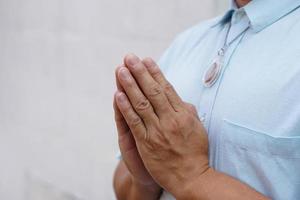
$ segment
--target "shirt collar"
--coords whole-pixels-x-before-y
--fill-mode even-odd
[[[286,15],[300,7],[300,0],[253,0],[245,6],[241,8],[238,8],[235,2],[235,0],[230,0],[230,8],[220,20],[219,22],[222,23],[227,23],[231,18],[234,12],[238,10],[244,10],[246,14],[249,19],[251,27],[255,32],[258,32],[280,19]]]

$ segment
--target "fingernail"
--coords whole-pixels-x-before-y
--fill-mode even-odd
[[[140,60],[139,59],[136,55],[132,54],[130,54],[126,56],[126,64],[130,66],[131,67],[132,67],[137,64]]]
[[[120,72],[120,77],[124,80],[129,80],[130,79],[130,75],[127,69],[123,67],[121,69],[120,67],[119,74]]]

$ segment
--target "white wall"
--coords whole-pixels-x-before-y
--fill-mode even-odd
[[[0,0],[0,200],[52,200],[85,199],[89,200],[114,199],[111,183],[112,175],[116,162],[117,142],[112,110],[112,97],[115,90],[113,72],[116,65],[122,62],[122,58],[126,52],[134,52],[141,56],[151,56],[157,59],[172,40],[175,35],[189,26],[214,15],[224,8],[224,0],[118,0]]]

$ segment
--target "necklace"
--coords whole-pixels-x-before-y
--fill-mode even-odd
[[[235,41],[251,27],[249,26],[247,26],[247,28],[239,34],[233,39],[228,43],[227,42],[229,34],[231,27],[231,23],[230,23],[227,31],[226,34],[224,43],[222,47],[217,53],[217,55],[213,61],[211,65],[207,70],[204,75],[202,81],[205,87],[210,87],[214,85],[214,84],[218,79],[221,73],[223,64],[224,57],[227,50],[231,44]]]

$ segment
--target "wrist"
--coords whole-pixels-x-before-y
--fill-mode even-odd
[[[213,168],[209,167],[205,170],[205,171],[198,176],[196,176],[178,186],[178,191],[173,194],[176,198],[178,200],[184,200],[188,199],[191,200],[195,200],[202,199],[203,196],[207,196],[203,193],[205,193],[205,185],[210,184],[209,182],[208,184],[208,180],[212,180],[208,177],[214,176],[213,175],[215,172]]]
[[[132,177],[132,186],[133,190],[138,191],[143,194],[144,197],[142,198],[149,199],[158,199],[160,197],[162,190],[162,188],[155,182],[154,181],[150,183],[144,183]]]

